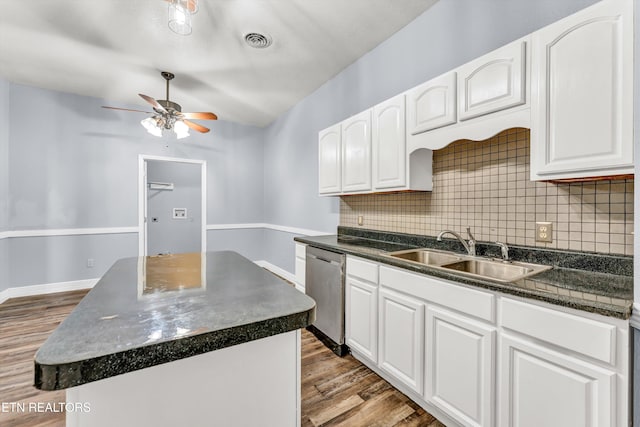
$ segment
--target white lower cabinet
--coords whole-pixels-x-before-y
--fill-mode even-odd
[[[463,424],[470,426],[494,426],[494,406],[495,396],[494,389],[496,328],[471,318],[437,307],[427,306],[425,340],[426,353],[425,384],[425,398]]]
[[[346,343],[351,349],[356,351],[366,357],[374,363],[377,363],[377,348],[378,342],[377,338],[378,332],[377,326],[378,302],[378,294],[377,283],[375,285],[351,276],[347,276],[345,290],[345,331]]]
[[[423,345],[424,303],[417,299],[382,288],[379,293],[379,367],[395,377],[417,393],[422,394],[424,349]]]
[[[630,366],[628,321],[576,310],[469,286],[349,256],[347,260],[346,307],[347,342],[354,350],[354,355],[391,382],[448,426],[549,427],[624,427],[629,426]]]
[[[305,291],[305,285],[306,263],[306,245],[301,243],[295,243],[295,277],[296,281],[295,285],[296,289],[297,289],[304,293]]]
[[[500,426],[529,427],[574,427],[595,426],[604,427],[624,424],[615,422],[615,391],[616,373],[579,359],[505,334],[501,336],[500,349],[501,362],[500,405]]]

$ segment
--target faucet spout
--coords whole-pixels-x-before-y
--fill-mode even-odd
[[[444,230],[439,233],[437,237],[437,241],[442,241],[442,237],[446,234],[450,234],[454,236],[463,246],[469,255],[474,256],[476,255],[476,250],[475,246],[476,242],[475,239],[471,233],[469,226],[467,232],[469,236],[469,240],[468,242],[460,236],[457,232],[450,230]]]
[[[508,246],[504,243],[500,242],[495,242],[496,245],[500,247],[501,251],[501,254],[504,261],[509,261],[509,250]]]

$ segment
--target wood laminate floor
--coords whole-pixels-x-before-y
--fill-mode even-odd
[[[410,426],[443,427],[440,422],[351,356],[340,358],[336,356],[307,331],[303,329],[302,338],[302,427],[335,426],[362,427],[379,426]],[[57,294],[11,299],[0,305],[0,406],[0,426],[43,427],[63,427],[65,423],[64,413],[46,413],[11,411],[6,405],[12,402],[17,403],[41,402],[48,403],[64,402],[65,391],[45,392],[33,388],[33,358],[36,351],[54,329],[71,311],[88,291],[76,291]]]

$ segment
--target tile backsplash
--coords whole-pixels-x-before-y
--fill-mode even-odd
[[[340,204],[340,226],[358,227],[358,215],[363,217],[362,228],[434,236],[446,228],[463,234],[468,225],[477,239],[484,241],[501,241],[509,244],[605,253],[633,255],[633,179],[574,183],[532,182],[529,178],[529,130],[519,128],[506,130],[492,138],[481,142],[461,140],[433,153],[433,192],[419,192],[342,196]],[[535,222],[551,222],[553,226],[553,243],[535,242]]]

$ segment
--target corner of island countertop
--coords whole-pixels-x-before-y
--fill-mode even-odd
[[[72,387],[118,375],[303,328],[315,322],[315,301],[278,277],[235,252],[223,251],[203,253],[201,269],[206,269],[206,284],[199,289],[183,289],[164,292],[153,292],[141,298],[137,285],[139,264],[142,257],[125,258],[117,261],[67,318],[61,323],[37,352],[34,359],[34,387],[43,390],[57,390]]]

